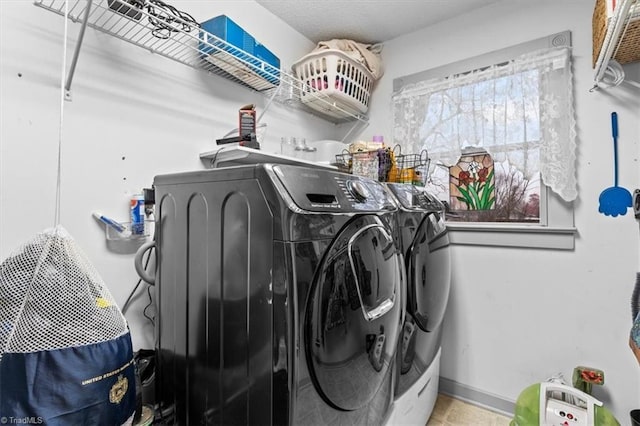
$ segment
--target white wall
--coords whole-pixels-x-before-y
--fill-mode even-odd
[[[627,347],[630,318],[629,301],[638,265],[638,224],[631,215],[613,219],[597,214],[598,193],[612,184],[609,112],[618,110],[620,122],[620,184],[630,189],[640,186],[638,167],[640,92],[629,88],[591,94],[591,2],[576,0],[526,2],[510,0],[389,42],[382,53],[387,71],[374,92],[369,126],[362,138],[381,133],[389,141],[391,133],[390,99],[392,79],[568,29],[573,33],[579,147],[578,170],[580,197],[576,204],[576,225],[579,231],[575,251],[552,251],[455,246],[454,281],[445,329],[442,376],[512,401],[524,387],[562,371],[569,380],[573,367],[582,364],[605,369],[606,385],[596,393],[625,425],[629,409],[640,407],[638,367]],[[254,101],[260,110],[265,103],[260,95],[219,78],[201,73],[88,29],[73,86],[73,102],[66,102],[63,138],[62,221],[97,268],[121,305],[137,281],[130,256],[108,251],[102,227],[91,218],[91,212],[98,209],[120,220],[126,220],[128,195],[150,185],[155,174],[203,168],[197,154],[214,148],[215,140],[236,126],[237,107]],[[63,19],[23,1],[0,1],[0,256],[2,260],[21,243],[53,224],[58,129]],[[180,7],[201,21],[225,12],[280,56],[285,68],[312,48],[312,44],[252,1],[179,1]],[[337,138],[334,127],[315,118],[272,107],[263,120],[268,123],[266,150],[275,150],[281,136],[295,133],[311,139]],[[152,347],[152,330],[141,314],[147,296],[139,298],[128,313],[136,347]],[[80,26],[74,23],[70,27],[70,49]],[[628,73],[640,74],[640,66],[627,66]],[[480,276],[476,271],[489,269],[493,274]]]
[[[262,95],[220,78],[190,68],[88,28],[72,87],[72,102],[64,103],[61,222],[86,253],[121,306],[137,282],[131,254],[119,254],[107,249],[103,227],[90,216],[97,209],[117,220],[127,221],[129,195],[151,185],[156,174],[204,168],[198,154],[214,149],[216,140],[237,126],[237,111],[240,106],[255,102],[259,114],[264,110],[265,100]],[[60,82],[64,19],[27,1],[0,1],[0,260],[37,233],[53,225],[60,101]],[[284,69],[315,46],[253,1],[180,1],[178,7],[202,21],[225,13],[280,57]],[[263,148],[268,151],[279,150],[280,137],[287,135],[306,136],[308,140],[332,139],[335,126],[310,115],[272,105],[262,120],[268,124]],[[153,329],[141,314],[148,297],[143,292],[127,313],[135,347],[153,347]],[[69,53],[71,57],[80,25],[69,23]]]
[[[620,128],[619,150],[620,168],[620,185],[631,189],[640,187],[638,157],[640,146],[640,89],[629,86],[589,94],[593,79],[591,64],[591,16],[594,2],[581,0],[545,1],[517,1],[509,0],[388,42],[383,51],[386,72],[374,93],[370,115],[371,126],[391,138],[391,96],[393,79],[562,31],[571,29],[574,49],[575,97],[578,139],[578,180],[580,196],[575,205],[575,223],[579,233],[574,251],[556,251],[454,246],[453,286],[445,326],[441,375],[466,386],[513,401],[524,388],[561,371],[569,381],[574,366],[585,365],[604,369],[605,386],[594,391],[625,425],[629,422],[629,410],[640,407],[640,370],[627,345],[631,319],[629,300],[638,269],[638,223],[631,213],[616,219],[598,214],[598,194],[613,184],[610,112],[618,111]],[[630,78],[640,82],[640,65],[625,66]]]

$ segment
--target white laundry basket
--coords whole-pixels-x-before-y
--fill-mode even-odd
[[[365,67],[340,50],[327,49],[310,53],[292,65],[293,70],[302,84],[300,98],[303,104],[318,111],[336,118],[345,118],[351,115],[359,115],[364,114],[368,111],[373,82],[373,76]]]

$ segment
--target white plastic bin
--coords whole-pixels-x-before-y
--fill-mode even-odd
[[[359,115],[364,114],[368,111],[373,82],[373,76],[365,67],[340,50],[328,49],[310,53],[292,65],[293,69],[302,86],[300,96],[301,102],[309,107],[328,115],[338,118],[346,118],[350,115]]]

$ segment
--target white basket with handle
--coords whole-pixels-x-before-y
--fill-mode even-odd
[[[370,71],[364,66],[340,50],[332,49],[314,51],[293,64],[293,70],[302,84],[300,95],[302,103],[322,113],[338,118],[345,118],[351,115],[359,115],[364,114],[368,111],[370,98],[374,80]]]

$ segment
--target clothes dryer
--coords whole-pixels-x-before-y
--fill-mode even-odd
[[[334,171],[285,165],[261,164],[159,176],[154,181],[158,209],[156,239],[157,251],[156,285],[158,314],[156,322],[158,364],[157,393],[162,407],[175,407],[174,424],[264,424],[324,425],[329,424],[384,424],[393,396],[392,368],[403,318],[401,295],[403,258],[394,240],[396,203],[380,183]]]
[[[449,295],[451,276],[451,265],[448,234],[444,221],[444,206],[438,199],[426,192],[423,188],[408,184],[387,183],[387,188],[395,197],[400,207],[398,211],[399,238],[405,260],[406,274],[406,313],[398,349],[395,370],[395,399],[390,422],[397,424],[425,424],[430,416],[436,401],[438,389],[442,324]]]

